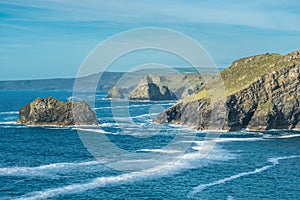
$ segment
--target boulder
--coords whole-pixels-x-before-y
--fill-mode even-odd
[[[18,123],[29,125],[50,125],[48,126],[55,125],[63,126],[78,125],[98,125],[98,121],[95,112],[91,109],[89,105],[82,101],[76,102],[70,100],[66,102],[59,101],[52,97],[46,98],[38,98],[29,104],[23,107],[19,111],[19,118]]]

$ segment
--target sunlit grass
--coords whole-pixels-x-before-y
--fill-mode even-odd
[[[204,98],[211,98],[211,94],[220,96],[222,95],[229,96],[242,90],[246,88],[251,84],[258,80],[262,76],[273,71],[280,69],[285,66],[292,64],[295,62],[299,62],[299,58],[293,58],[290,53],[284,56],[277,54],[270,54],[266,54],[258,55],[240,59],[232,63],[230,67],[221,72],[222,81],[218,78],[214,79],[211,83],[206,84],[206,86],[209,85],[211,89],[208,90],[207,87],[203,87],[198,93],[191,95],[181,100],[180,102],[189,102],[197,100]],[[225,92],[222,89],[222,85],[219,85],[223,80]],[[215,100],[222,97],[214,97]]]

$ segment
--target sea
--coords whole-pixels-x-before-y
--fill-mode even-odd
[[[230,132],[198,131],[190,127],[170,124],[157,124],[152,121],[158,113],[174,104],[174,101],[149,102],[128,102],[124,100],[114,100],[106,99],[107,92],[97,92],[92,98],[94,103],[90,106],[95,110],[100,125],[92,127],[25,126],[15,123],[18,119],[18,110],[38,97],[47,97],[52,96],[60,100],[74,99],[73,93],[65,91],[0,91],[0,199],[109,199],[181,199],[242,199],[300,199],[300,132],[291,130],[273,130],[262,132],[251,132],[246,130]]]

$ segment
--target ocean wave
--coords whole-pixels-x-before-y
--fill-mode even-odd
[[[281,139],[290,138],[300,137],[300,134],[292,134],[288,135],[284,135],[277,137]]]
[[[5,122],[0,122],[0,125],[10,125],[17,124],[16,121],[3,121]]]
[[[59,163],[53,163],[48,165],[44,165],[33,167],[17,167],[19,166],[12,167],[8,167],[0,168],[0,176],[49,176],[54,174],[63,172],[64,173],[68,173],[68,172],[73,170],[86,171],[86,168],[83,167],[94,166],[98,166],[97,171],[105,167],[98,161],[87,161],[89,162]],[[99,169],[99,165],[101,165],[100,167]]]
[[[211,153],[205,156],[200,152],[195,152],[186,154],[186,156],[182,156],[172,162],[164,162],[157,166],[152,168],[146,169],[141,171],[137,171],[126,173],[120,175],[107,177],[98,177],[84,183],[66,185],[66,186],[37,191],[26,194],[17,199],[29,200],[41,199],[45,199],[61,195],[65,195],[85,192],[85,191],[103,187],[118,185],[129,183],[157,178],[170,175],[179,173],[184,170],[201,167],[212,163],[216,161],[223,161],[228,159],[232,159],[234,157],[227,154],[231,154],[223,149],[219,148],[214,148]],[[127,161],[123,161],[125,165]],[[133,162],[131,160],[127,162]]]
[[[293,138],[300,137],[300,134],[290,134],[286,135],[278,135],[280,136],[272,135],[267,135],[263,136],[263,138],[268,139],[284,139]]]
[[[255,174],[260,173],[278,165],[280,160],[284,160],[291,159],[300,158],[300,155],[295,155],[291,156],[286,156],[282,157],[270,158],[267,160],[272,164],[264,166],[260,168],[256,168],[256,169],[252,171],[239,173],[223,179],[209,183],[205,184],[202,184],[194,188],[188,195],[189,198],[191,198],[195,196],[198,193],[209,187],[226,183],[227,182],[241,177]]]
[[[79,127],[75,128],[72,128],[72,130],[86,131],[89,132],[104,133],[102,134],[108,133],[100,128],[96,129],[82,128],[77,128]]]
[[[142,152],[154,152],[168,154],[173,154],[182,152],[178,150],[166,149],[141,149],[137,151]]]
[[[256,141],[264,139],[260,137],[254,137],[252,138],[221,138],[211,139],[214,140],[214,141],[219,143],[224,142],[238,142],[243,141],[241,142],[246,141]]]
[[[17,111],[9,111],[7,112],[0,112],[0,115],[12,115],[19,114],[19,112]]]
[[[99,126],[102,127],[114,127],[120,125],[118,123],[114,123],[104,122],[105,123],[100,123]]]
[[[12,126],[8,126],[4,125],[6,126],[0,126],[0,128],[4,128],[11,129],[11,128],[16,129],[20,129],[27,128],[29,127],[21,125],[19,126],[15,126],[17,125]]]
[[[194,140],[190,140],[178,141],[182,143],[188,143],[196,145],[191,147],[193,150],[200,151],[203,149],[203,146],[208,145],[212,146],[213,145],[220,143],[231,142],[249,142],[263,140],[263,138],[205,138],[204,136],[202,141]]]

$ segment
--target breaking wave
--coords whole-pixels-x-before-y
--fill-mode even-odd
[[[194,188],[193,191],[188,194],[189,199],[190,198],[194,196],[198,193],[204,190],[209,187],[222,184],[227,182],[241,177],[255,174],[260,173],[278,165],[280,160],[284,160],[291,159],[300,158],[300,155],[295,155],[291,156],[286,156],[282,157],[270,158],[267,160],[272,164],[264,166],[260,168],[258,168],[252,171],[239,173],[223,179],[209,183],[205,184],[202,184]]]

